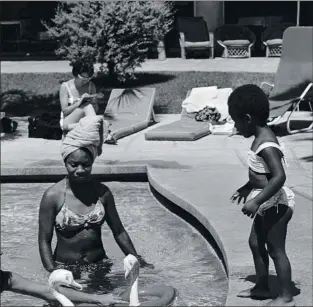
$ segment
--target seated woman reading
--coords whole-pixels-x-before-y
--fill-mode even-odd
[[[103,124],[103,116],[89,116],[81,119],[76,127],[67,134],[62,143],[61,152],[68,175],[63,179],[47,189],[42,198],[39,213],[39,231],[38,238],[40,254],[43,265],[50,272],[58,267],[58,263],[70,265],[75,264],[81,265],[101,262],[107,258],[101,238],[101,228],[105,221],[111,229],[117,243],[125,255],[132,254],[136,256],[142,266],[153,266],[146,263],[144,259],[138,255],[128,234],[121,221],[114,202],[114,198],[109,188],[100,182],[92,178],[91,173],[94,161],[100,151],[102,144],[100,137],[99,130]],[[51,244],[54,228],[57,236],[57,244],[53,254]]]
[[[60,123],[61,129],[65,132],[72,130],[78,123],[80,119],[86,116],[95,116],[99,108],[95,99],[91,99],[96,96],[96,88],[94,84],[91,80],[94,75],[94,68],[92,63],[84,63],[80,61],[77,61],[72,64],[72,73],[74,78],[62,83],[60,90],[61,116]]]
[[[95,75],[93,63],[84,63],[80,61],[77,61],[73,63],[72,73],[74,78],[62,83],[60,90],[60,101],[61,105],[60,126],[64,133],[65,134],[77,126],[80,119],[87,116],[95,116],[99,109],[96,97],[97,97],[95,84],[91,81]],[[102,130],[103,136],[103,141],[109,144],[115,144],[117,143],[115,139],[111,134],[109,130],[110,123],[107,121],[102,122],[106,127]]]

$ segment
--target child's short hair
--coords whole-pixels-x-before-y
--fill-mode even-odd
[[[259,125],[265,125],[269,116],[269,101],[266,95],[262,89],[256,85],[252,84],[246,84],[235,89],[231,94],[228,99],[229,114],[236,114],[239,118],[245,116],[243,115],[248,114],[256,120]]]

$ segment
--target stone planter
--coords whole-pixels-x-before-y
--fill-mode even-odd
[[[165,50],[164,41],[160,41],[157,46],[158,58],[158,59],[162,61],[166,60],[166,54]]]

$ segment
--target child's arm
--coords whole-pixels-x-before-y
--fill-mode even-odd
[[[250,179],[246,184],[239,188],[238,191],[247,190],[252,190],[253,188],[251,184]]]
[[[280,190],[284,184],[286,180],[286,176],[281,160],[281,152],[277,148],[271,147],[263,149],[260,153],[260,155],[264,160],[267,165],[271,175],[271,178],[268,183],[264,188],[254,199],[255,202],[260,205],[268,200]]]

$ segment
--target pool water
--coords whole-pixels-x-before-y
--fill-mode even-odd
[[[208,243],[196,230],[183,220],[166,209],[158,202],[151,192],[148,183],[108,182],[107,184],[114,195],[117,208],[122,221],[132,240],[138,253],[144,256],[147,261],[155,265],[155,269],[140,269],[139,288],[149,285],[164,283],[173,287],[177,290],[177,297],[174,303],[175,306],[224,306],[227,293],[228,281],[221,263]],[[37,241],[38,221],[38,212],[40,200],[45,190],[53,184],[49,183],[30,183],[26,184],[1,184],[1,249],[4,254],[1,257],[1,269],[10,270],[36,281],[46,283],[48,278],[48,273],[43,269],[39,254]],[[110,289],[117,293],[125,289],[128,285],[123,276],[123,254],[116,243],[108,226],[105,224],[102,231],[103,235],[103,242],[108,255],[113,260],[113,265],[105,280],[110,283]],[[1,296],[1,305],[6,306],[27,306],[42,305],[44,301],[31,297],[5,292]],[[55,236],[54,234],[53,248],[55,244]]]

